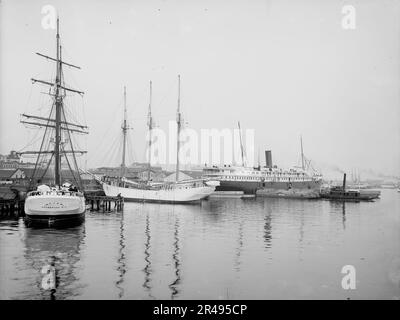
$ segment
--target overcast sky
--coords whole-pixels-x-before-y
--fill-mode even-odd
[[[182,78],[182,109],[189,126],[198,130],[202,128],[235,128],[239,119],[243,128],[255,129],[256,150],[272,149],[274,162],[283,166],[298,164],[300,148],[299,135],[303,135],[305,153],[320,168],[338,167],[345,170],[358,169],[400,175],[400,1],[369,0],[357,1],[268,1],[264,0],[242,1],[169,1],[62,1],[2,0],[0,6],[0,68],[1,72],[0,95],[0,153],[26,148],[35,133],[19,123],[21,113],[46,114],[45,87],[30,82],[31,76],[49,80],[54,74],[54,64],[36,56],[35,51],[55,56],[55,31],[42,29],[42,7],[49,4],[57,8],[61,21],[61,32],[64,60],[81,66],[82,70],[65,69],[65,79],[70,86],[86,92],[82,101],[80,97],[70,98],[71,113],[89,126],[90,135],[79,146],[88,150],[87,167],[118,164],[117,147],[110,146],[119,133],[123,112],[122,106],[123,86],[127,86],[130,125],[135,128],[130,133],[130,157],[142,162],[145,152],[145,131],[149,80],[153,81],[153,104],[155,120],[160,127],[166,128],[168,120],[175,120],[178,73]],[[356,29],[343,29],[343,5],[353,5],[356,11]]]

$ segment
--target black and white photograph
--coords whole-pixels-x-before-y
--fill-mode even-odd
[[[400,0],[146,0],[0,0],[0,300],[116,300],[153,301],[146,315],[150,318],[230,315],[237,318],[251,314],[251,300],[400,300]]]

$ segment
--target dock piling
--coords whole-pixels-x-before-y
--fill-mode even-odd
[[[93,196],[89,195],[85,197],[88,205],[89,203],[92,211],[100,211],[100,209],[103,213],[108,212],[116,211],[118,212],[122,210],[123,208],[123,201],[124,201],[122,197],[118,197],[98,196]],[[112,208],[112,203],[114,204],[113,209]],[[96,205],[93,204],[96,203]]]
[[[17,217],[24,216],[24,200],[16,199],[0,199],[0,212],[1,216],[8,217],[13,216],[13,215]]]

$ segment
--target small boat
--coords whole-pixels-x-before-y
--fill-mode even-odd
[[[104,178],[99,181],[103,187],[104,193],[108,196],[122,196],[125,201],[144,202],[177,203],[191,203],[198,202],[213,193],[219,182],[211,179],[198,179],[179,181],[179,155],[180,145],[179,141],[182,119],[180,109],[180,76],[178,76],[178,97],[177,120],[177,160],[175,182],[159,182],[157,183],[150,181],[151,163],[151,134],[153,127],[153,121],[151,111],[152,84],[150,81],[150,100],[148,112],[148,128],[150,136],[149,142],[148,173],[147,181],[142,181],[138,182],[129,180],[124,177],[126,167],[125,162],[126,136],[127,128],[126,113],[126,90],[124,90],[124,120],[122,128],[124,137],[121,170],[121,176],[117,179]]]
[[[370,190],[358,190],[346,189],[346,174],[344,174],[343,182],[343,186],[333,186],[325,190],[321,191],[321,197],[333,200],[350,201],[371,201],[376,199],[380,197],[380,191]]]
[[[84,94],[80,91],[71,89],[65,86],[62,67],[65,65],[70,67],[79,68],[62,60],[59,30],[59,21],[57,17],[57,29],[56,40],[57,46],[56,59],[37,53],[38,55],[56,63],[56,78],[54,82],[32,79],[33,83],[38,83],[50,86],[49,95],[53,98],[48,118],[24,114],[21,123],[45,128],[40,149],[39,151],[26,151],[19,154],[37,154],[36,164],[31,177],[27,195],[25,201],[25,222],[29,225],[35,224],[53,226],[73,223],[78,224],[83,221],[86,208],[84,195],[77,187],[66,181],[62,184],[61,163],[63,158],[69,168],[74,183],[81,189],[83,188],[78,169],[75,154],[86,152],[73,149],[71,137],[74,132],[86,134],[86,126],[73,123],[66,118],[64,100],[67,91],[73,93]],[[54,164],[53,174],[47,186],[41,180],[52,167],[53,160]],[[44,169],[39,163],[47,163]],[[36,187],[37,182],[42,184]],[[47,145],[50,150],[45,150]],[[51,145],[55,147],[50,149]]]

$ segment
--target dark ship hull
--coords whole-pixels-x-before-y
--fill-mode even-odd
[[[263,182],[255,181],[236,181],[220,180],[220,186],[216,187],[216,191],[242,191],[246,194],[255,194],[264,195],[271,194],[271,195],[277,191],[284,190],[290,190],[307,191],[307,190],[319,192],[321,185],[321,180],[311,181],[297,181],[289,182],[267,181]]]
[[[220,185],[216,187],[216,191],[241,191],[245,193],[246,194],[255,194],[260,184],[257,182],[252,181],[247,182],[245,181],[241,182],[237,181],[228,181],[220,180]]]
[[[311,180],[309,181],[280,182],[266,182],[262,183],[262,187],[258,189],[257,194],[258,196],[273,197],[293,198],[304,199],[313,199],[320,198],[320,188],[323,180]]]
[[[38,216],[32,216],[26,215],[24,220],[26,227],[52,227],[56,228],[58,227],[62,228],[67,227],[77,226],[83,223],[85,219],[85,213],[78,214],[64,215],[62,217],[58,216],[50,216],[46,215]]]
[[[364,194],[357,191],[340,191],[334,190],[336,191],[332,191],[325,193],[321,193],[321,197],[324,198],[333,200],[344,201],[372,201],[380,197],[379,196],[378,194]]]

